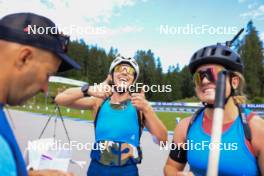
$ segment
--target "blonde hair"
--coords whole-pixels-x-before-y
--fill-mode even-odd
[[[238,89],[235,89],[233,94],[232,97],[236,104],[242,104],[246,103],[247,98],[245,93],[244,92],[245,87],[246,85],[244,76],[241,73],[237,72],[232,72],[232,75],[231,80],[232,78],[232,77],[236,76],[239,77],[239,84],[237,88]]]

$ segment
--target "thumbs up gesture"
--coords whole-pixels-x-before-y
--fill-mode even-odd
[[[143,88],[142,88],[140,93],[132,93],[131,95],[131,99],[132,105],[138,109],[138,110],[143,111],[143,112],[148,110],[150,108],[150,104],[149,103],[145,98],[145,93]]]

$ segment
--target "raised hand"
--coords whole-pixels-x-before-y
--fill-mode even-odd
[[[106,79],[101,83],[97,85],[91,86],[90,86],[88,90],[88,94],[95,97],[104,99],[112,95],[112,87],[108,84],[113,81],[112,80],[112,79],[111,75],[108,75]]]
[[[149,103],[145,98],[145,94],[143,88],[142,88],[140,93],[132,93],[131,95],[131,99],[132,105],[136,107],[139,110],[143,111],[143,112],[149,109],[150,108],[150,104]]]

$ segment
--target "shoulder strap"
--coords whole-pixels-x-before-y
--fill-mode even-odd
[[[194,122],[197,118],[199,114],[203,111],[205,111],[203,110],[207,107],[202,107],[198,109],[193,115],[188,126],[186,135],[186,139],[187,141],[187,136],[190,129],[190,128]]]
[[[140,111],[137,109],[136,108],[137,113],[139,128],[139,142],[142,134],[143,128],[144,130],[144,125],[145,117],[143,113],[142,112],[142,117],[141,119]]]
[[[248,117],[251,112],[252,111],[246,111],[246,109],[241,107],[238,104],[237,106],[239,111],[239,115],[241,119],[244,131],[245,136],[247,140],[251,142],[252,137],[251,134],[250,128],[248,122]]]
[[[174,160],[175,161],[182,163],[186,163],[187,161],[187,151],[188,149],[185,150],[184,148],[180,147],[176,147],[176,149],[170,151],[170,155],[169,153],[170,158]],[[198,109],[193,115],[188,126],[186,136],[186,141],[185,141],[187,144],[187,139],[188,133],[190,129],[190,128],[194,122],[197,118],[200,113],[206,108],[204,107],[202,107]]]

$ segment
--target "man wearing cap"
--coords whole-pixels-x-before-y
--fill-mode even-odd
[[[0,20],[0,68],[1,72],[0,77],[0,155],[0,175],[10,176],[43,175],[69,175],[59,171],[44,170],[40,171],[31,171],[27,173],[25,164],[14,135],[9,125],[3,110],[4,104],[14,105],[18,105],[30,98],[40,91],[44,93],[48,92],[48,82],[49,76],[53,75],[57,72],[60,72],[75,68],[79,69],[80,67],[77,63],[66,55],[69,38],[58,33],[55,34],[48,31],[42,34],[28,32],[29,26],[34,26],[48,28],[55,27],[55,25],[52,21],[45,17],[30,13],[17,13],[15,14],[7,15]]]

